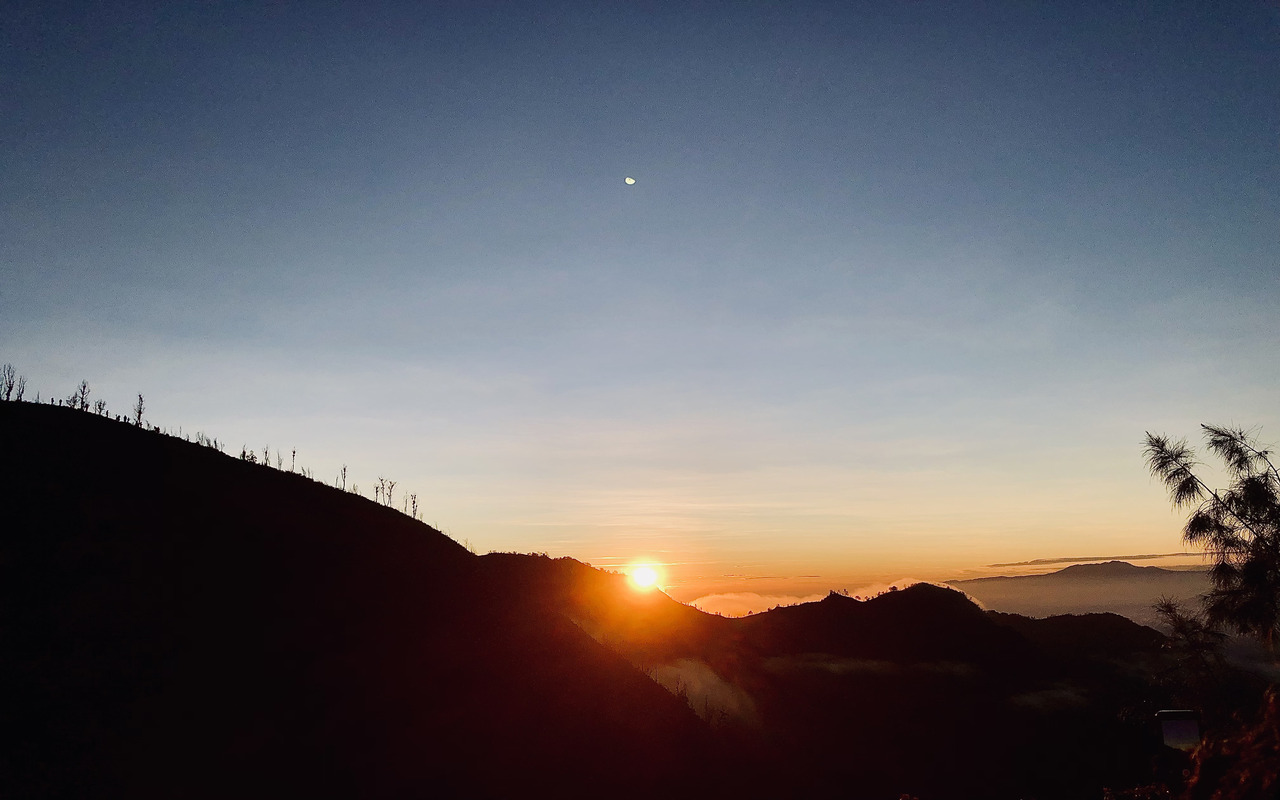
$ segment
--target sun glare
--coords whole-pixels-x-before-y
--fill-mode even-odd
[[[629,575],[633,588],[644,590],[651,589],[656,587],[659,579],[659,575],[656,569],[651,566],[645,565],[639,565],[631,568]]]

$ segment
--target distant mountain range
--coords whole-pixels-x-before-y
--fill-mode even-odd
[[[1112,614],[1042,620],[984,612],[956,591],[923,584],[862,601],[838,595],[737,620],[707,614],[570,559],[512,554],[473,555],[439,532],[397,511],[303,477],[90,413],[25,403],[0,403],[0,570],[1,796],[197,797],[254,796],[363,797],[660,796],[841,797],[1068,798],[1149,782],[1157,744],[1151,712],[1188,701],[1180,664],[1156,632]]]
[[[947,584],[968,594],[989,609],[1038,617],[1072,613],[1116,613],[1143,624],[1156,624],[1157,618],[1151,607],[1162,597],[1175,598],[1195,607],[1199,596],[1208,591],[1211,583],[1205,570],[1170,570],[1157,567],[1140,567],[1119,560],[1103,563],[1074,565],[1045,575],[985,578],[951,581]]]

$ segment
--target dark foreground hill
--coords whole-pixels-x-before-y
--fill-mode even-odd
[[[675,697],[560,615],[524,602],[484,577],[477,558],[439,532],[390,509],[294,475],[234,459],[208,448],[60,407],[0,403],[0,481],[6,496],[0,530],[3,744],[0,748],[0,796],[515,796],[534,786],[575,796],[592,786],[607,795],[645,795],[674,783],[691,787],[716,770],[707,728]]]
[[[1159,636],[1080,620],[1050,628],[984,613],[957,592],[921,585],[863,602],[838,596],[737,621],[706,615],[656,592],[638,595],[621,577],[566,559],[500,554],[476,557],[437,531],[369,500],[187,442],[69,409],[0,402],[0,475],[6,497],[0,527],[0,735],[0,796],[172,797],[177,796],[467,797],[558,796],[855,797],[1080,797],[1146,782],[1159,749],[1149,715],[1169,699],[1164,680],[1142,671],[1145,658],[1159,660]],[[1071,640],[1070,660],[1053,644]]]

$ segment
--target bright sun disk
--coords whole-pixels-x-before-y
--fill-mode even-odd
[[[647,589],[654,588],[657,584],[659,577],[657,571],[653,567],[647,566],[639,566],[632,569],[628,575],[634,587],[641,589]]]

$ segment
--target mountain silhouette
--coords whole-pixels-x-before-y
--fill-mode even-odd
[[[921,584],[864,601],[838,595],[737,620],[709,615],[572,559],[513,554],[474,555],[438,531],[368,499],[172,437],[78,411],[25,403],[0,403],[0,477],[7,492],[0,535],[0,666],[5,714],[0,793],[5,796],[221,797],[233,794],[384,797],[653,796],[659,792],[711,796],[1077,797],[1147,780],[1157,743],[1148,718],[1131,710],[1161,708],[1168,692],[1116,658],[1136,647],[1158,660],[1160,634],[1112,619],[1030,620],[987,613],[953,589]]]
[[[1137,566],[1125,561],[1112,560],[1108,562],[1072,565],[1044,576],[1049,579],[1058,581],[1077,580],[1101,580],[1117,578],[1132,579],[1149,579],[1158,580],[1178,572],[1154,566]]]
[[[992,610],[1039,617],[1066,614],[1097,613],[1116,613],[1144,625],[1158,625],[1158,618],[1151,606],[1162,597],[1172,597],[1193,605],[1211,586],[1205,570],[1171,570],[1153,566],[1139,567],[1119,560],[1095,564],[1077,564],[1043,575],[1007,576],[951,581],[947,584],[961,590]]]

